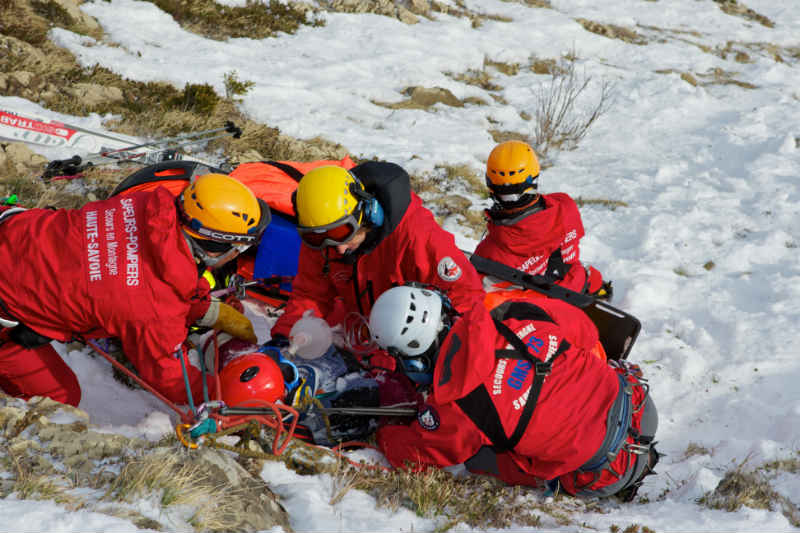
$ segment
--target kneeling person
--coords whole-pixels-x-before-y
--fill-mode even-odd
[[[408,285],[389,289],[378,298],[369,318],[373,340],[398,359],[398,366],[410,379],[424,386],[417,419],[406,425],[395,419],[378,430],[377,442],[389,461],[396,467],[448,466],[463,463],[472,471],[492,475],[512,484],[537,486],[558,484],[570,494],[582,496],[608,496],[616,494],[632,499],[643,477],[649,473],[659,457],[652,444],[657,424],[657,411],[633,365],[610,363],[598,355],[598,331],[583,311],[558,300],[518,297],[504,301],[490,311],[479,305],[463,315],[456,314],[445,295],[434,289]]]

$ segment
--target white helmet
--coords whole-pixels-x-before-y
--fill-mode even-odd
[[[376,301],[370,313],[369,328],[373,339],[382,349],[393,349],[405,356],[415,356],[425,353],[437,339],[438,333],[443,328],[442,311],[443,303],[440,295],[430,290],[411,286],[396,286],[382,293]]]

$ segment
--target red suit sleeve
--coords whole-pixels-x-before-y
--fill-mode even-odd
[[[415,234],[425,240],[410,247],[411,254],[406,254],[403,258],[404,265],[411,274],[405,276],[407,280],[430,284],[445,291],[457,311],[464,314],[477,305],[482,305],[484,292],[480,276],[462,251],[456,247],[454,236],[434,223],[422,228],[415,228]]]
[[[162,320],[144,323],[130,322],[124,324],[119,336],[124,352],[136,368],[141,378],[174,403],[186,404],[188,399],[181,361],[174,352],[182,345],[187,333],[182,324],[177,325],[174,321]],[[202,401],[202,372],[185,360],[187,373],[194,400],[198,402]],[[214,379],[208,379],[210,398],[214,396]]]
[[[279,334],[288,337],[292,326],[302,315],[308,309],[312,309],[316,315],[323,318],[328,317],[333,307],[334,300],[337,295],[335,289],[329,280],[328,276],[322,274],[325,260],[324,253],[311,249],[305,245],[301,245],[298,263],[298,270],[292,284],[292,293],[284,312],[274,325],[271,331],[271,335]]]
[[[425,404],[421,412],[426,418],[426,425],[432,429],[423,428],[418,419],[407,425],[389,425],[379,428],[376,435],[378,446],[389,462],[396,468],[408,468],[414,470],[422,470],[426,466],[446,467],[462,463],[474,455],[482,445],[490,444],[454,404],[440,405]]]

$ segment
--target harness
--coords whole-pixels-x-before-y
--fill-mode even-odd
[[[510,437],[506,434],[499,415],[485,386],[481,384],[463,398],[456,400],[457,404],[470,419],[492,442],[492,449],[497,453],[509,451],[516,447],[527,429],[537,404],[545,379],[551,372],[554,361],[572,346],[565,340],[562,340],[556,351],[543,361],[533,356],[522,341],[503,321],[509,319],[523,319],[543,321],[554,323],[556,322],[539,307],[531,303],[508,301],[493,309],[490,313],[497,331],[513,348],[495,350],[495,357],[499,359],[506,358],[527,360],[534,364],[534,377],[524,406],[516,427]]]
[[[627,489],[630,493],[626,495],[625,501],[632,499],[645,476],[654,473],[652,469],[659,455],[654,448],[654,435],[643,434],[632,425],[634,415],[652,403],[649,399],[649,387],[636,366],[621,360],[610,363],[623,370],[618,376],[620,391],[608,415],[606,438],[594,456],[572,474],[576,482],[575,487],[578,496],[602,496],[621,493]],[[614,470],[611,465],[622,450],[628,451],[634,458],[634,464],[627,468],[621,473]],[[619,479],[610,485],[594,490],[590,489],[606,469]],[[644,395],[638,405],[633,404],[633,387],[643,387]],[[577,474],[593,472],[592,479],[583,484],[577,485]],[[645,428],[643,422],[639,427],[649,433],[654,433],[655,428]],[[635,383],[628,381],[629,376],[635,377]],[[629,435],[634,442],[627,442]],[[650,458],[655,454],[655,459]]]

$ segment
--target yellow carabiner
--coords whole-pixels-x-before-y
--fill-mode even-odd
[[[199,446],[199,444],[190,441],[186,439],[183,432],[193,427],[189,424],[179,424],[175,426],[176,435],[179,440],[186,448],[191,449],[197,449]]]

